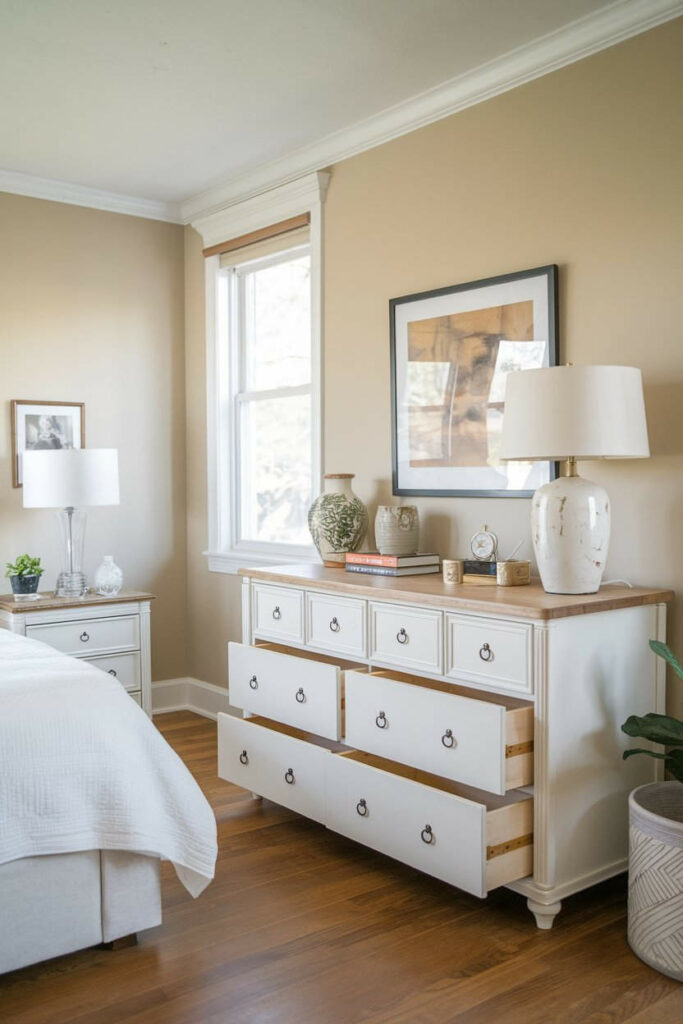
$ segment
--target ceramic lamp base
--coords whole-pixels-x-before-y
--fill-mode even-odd
[[[542,584],[546,592],[560,594],[585,594],[598,592],[606,562],[610,532],[610,507],[607,492],[600,486],[577,476],[559,478],[539,488],[534,494],[531,514],[532,540]]]

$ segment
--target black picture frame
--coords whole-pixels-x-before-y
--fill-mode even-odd
[[[389,303],[390,325],[390,360],[392,439],[392,493],[398,496],[473,497],[527,498],[533,496],[534,490],[482,488],[406,486],[399,473],[399,431],[398,364],[402,354],[397,351],[397,311],[403,306],[486,288],[517,283],[528,283],[530,279],[544,279],[544,299],[547,310],[547,361],[542,365],[553,366],[559,363],[559,320],[558,265],[551,264],[536,268],[505,274],[446,287],[425,292],[415,293],[391,299]],[[557,462],[538,464],[547,467],[547,480],[556,479],[558,471]],[[525,295],[522,287],[520,296]]]

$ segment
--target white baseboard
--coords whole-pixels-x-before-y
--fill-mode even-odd
[[[190,711],[208,718],[215,720],[219,711],[228,712],[232,711],[228,704],[227,689],[190,677],[179,678],[152,682],[152,711],[154,715],[178,711]]]

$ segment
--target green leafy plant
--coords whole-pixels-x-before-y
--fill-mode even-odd
[[[10,577],[17,576],[21,577],[32,576],[41,576],[45,570],[41,566],[39,557],[32,557],[27,554],[24,554],[17,557],[15,563],[7,562],[5,576]]]
[[[672,777],[683,783],[683,721],[667,715],[651,713],[644,716],[630,716],[621,728],[628,736],[642,738],[669,748],[664,752],[658,752],[643,748],[633,748],[625,750],[623,754],[624,759],[637,754],[642,754],[664,761]],[[667,645],[659,641],[649,640],[649,646],[653,652],[664,659],[672,668],[679,678],[683,680],[683,665]]]

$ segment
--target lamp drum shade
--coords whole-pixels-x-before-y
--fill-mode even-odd
[[[23,506],[30,508],[80,508],[90,506],[119,505],[118,450],[114,449],[64,449],[52,450],[25,451],[22,456],[23,484]]]
[[[511,372],[507,375],[504,418],[499,456],[502,460],[521,460],[525,461],[618,458],[646,458],[650,455],[642,385],[641,371],[637,368],[622,366],[575,366],[571,365]]]

